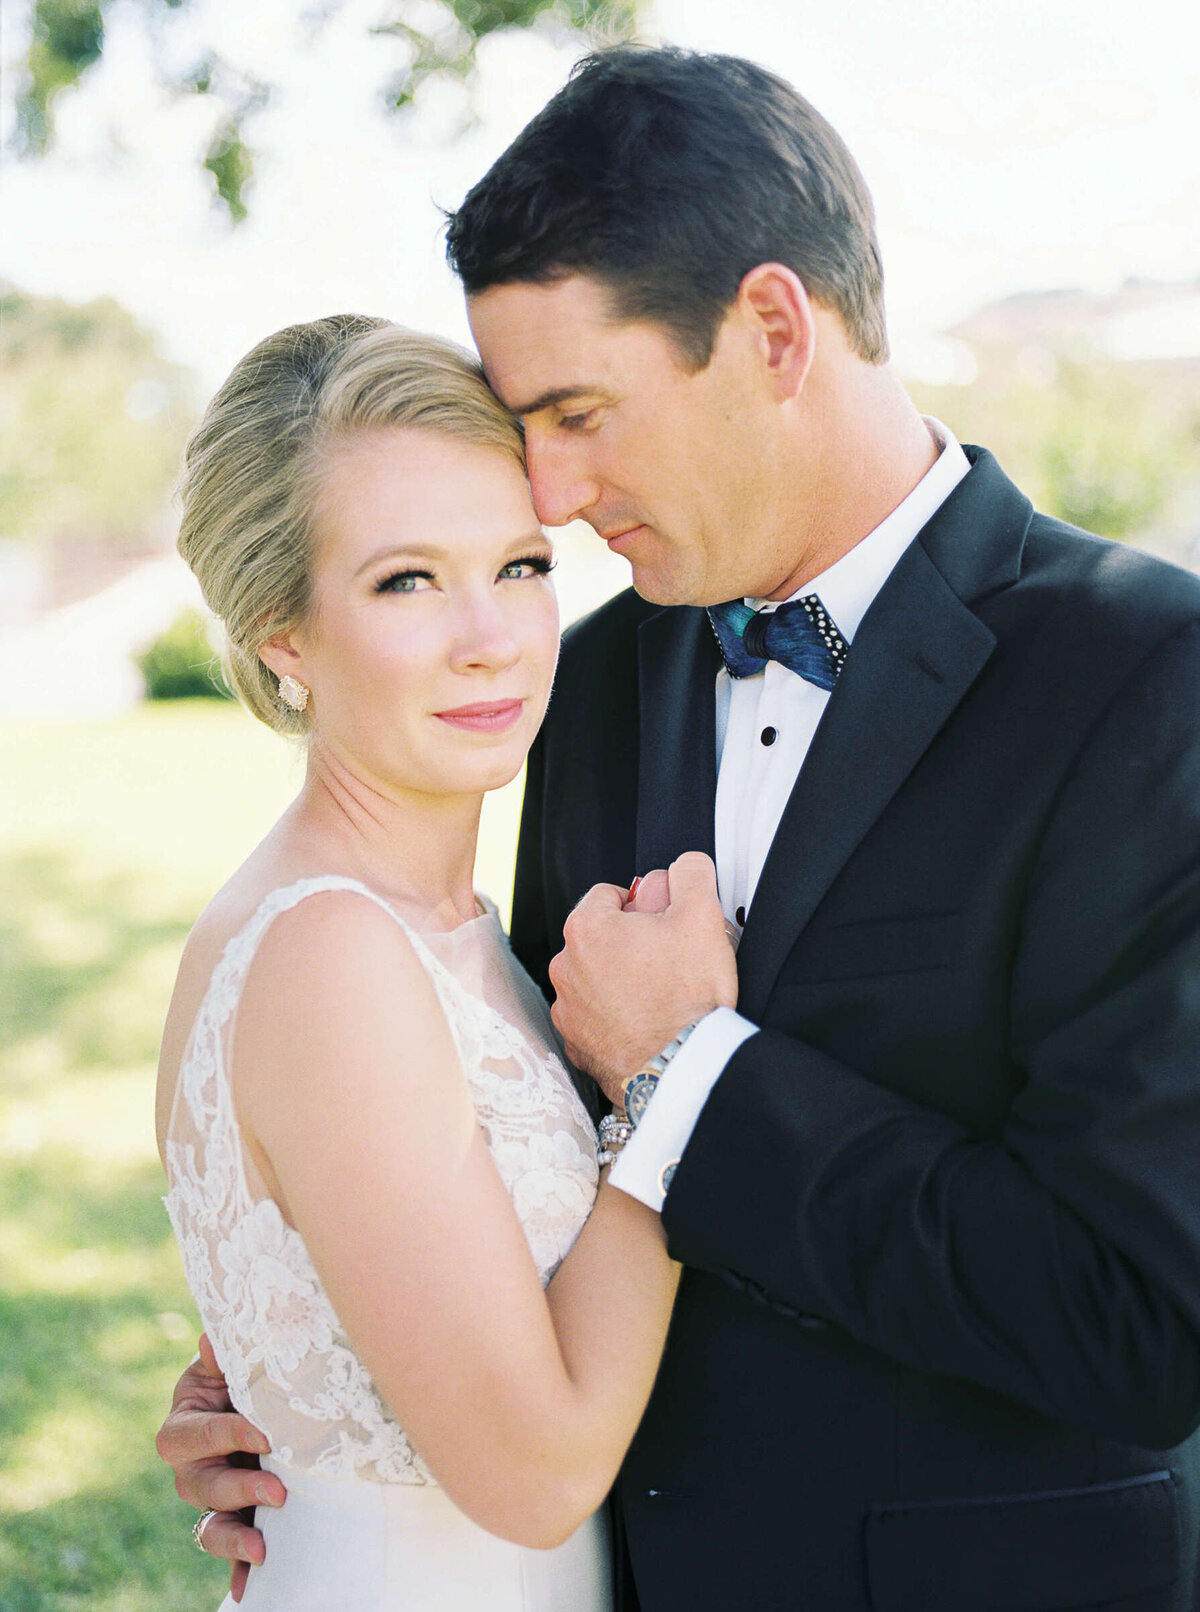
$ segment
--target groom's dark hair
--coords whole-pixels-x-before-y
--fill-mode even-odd
[[[545,283],[584,272],[609,288],[618,318],[655,320],[669,330],[688,363],[701,369],[710,359],[715,335],[746,273],[760,262],[781,262],[795,271],[813,298],[839,312],[857,354],[875,364],[887,360],[882,271],[870,194],[848,149],[830,125],[787,82],[750,61],[665,47],[622,46],[590,55],[577,65],[566,85],[528,125],[449,218],[447,257],[469,295],[511,282]]]

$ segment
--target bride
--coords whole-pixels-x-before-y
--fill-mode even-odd
[[[593,1125],[560,1060],[543,999],[510,954],[494,908],[473,893],[472,874],[482,794],[517,775],[548,701],[558,646],[551,551],[529,501],[519,430],[457,348],[375,320],[341,316],[283,330],[247,355],[214,399],[187,450],[180,547],[227,632],[232,682],[255,716],[307,742],[307,777],[298,799],[205,910],[185,949],[161,1050],[157,1128],[169,1186],[166,1200],[191,1287],[234,1404],[266,1438],[265,1468],[287,1486],[283,1509],[259,1508],[266,1560],[251,1570],[242,1606],[257,1611],[605,1612],[612,1600],[604,1499],[649,1396],[678,1279],[657,1215],[601,1180]]]

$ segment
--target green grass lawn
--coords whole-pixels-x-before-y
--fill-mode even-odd
[[[225,1572],[193,1551],[188,1535],[194,1513],[177,1500],[152,1439],[199,1327],[160,1201],[163,1185],[153,1138],[153,1087],[159,1032],[184,936],[201,906],[256,842],[300,785],[300,754],[223,701],[149,705],[117,721],[73,726],[0,725],[0,1612],[199,1612],[217,1606],[225,1589]],[[477,882],[507,908],[519,794],[518,784],[488,800]]]

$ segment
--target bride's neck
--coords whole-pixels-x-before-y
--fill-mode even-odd
[[[434,928],[449,928],[476,916],[473,876],[482,795],[433,795],[385,788],[315,748],[310,755],[305,785],[293,809],[292,826],[317,856],[334,862],[400,906],[426,917]]]

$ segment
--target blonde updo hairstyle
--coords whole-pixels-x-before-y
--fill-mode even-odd
[[[507,452],[525,469],[522,430],[488,389],[478,362],[455,344],[369,317],[342,314],[287,328],[265,339],[240,361],[213,399],[186,447],[181,485],[182,516],[178,547],[226,633],[226,675],[246,708],[278,733],[305,734],[308,717],[281,704],[276,677],[259,659],[260,646],[306,621],[311,607],[313,517],[323,469],[332,451],[354,433],[388,427],[409,427],[440,433]]]

